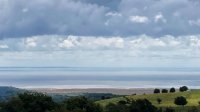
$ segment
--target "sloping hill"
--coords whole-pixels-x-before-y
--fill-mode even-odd
[[[105,106],[110,103],[116,103],[121,100],[125,100],[127,98],[131,100],[140,99],[147,99],[154,105],[158,107],[177,107],[174,103],[174,99],[178,96],[182,96],[186,97],[186,98],[188,102],[189,103],[185,106],[195,106],[199,105],[200,97],[200,90],[193,90],[185,92],[169,93],[152,94],[142,95],[133,95],[122,97],[115,98],[103,100],[98,101],[95,103],[98,103],[103,106]],[[157,99],[158,98],[160,98],[162,100],[161,104],[158,104]]]
[[[25,90],[20,89],[12,87],[4,86],[0,86],[0,101],[4,101],[7,100],[12,97],[16,95],[21,92],[24,92]]]

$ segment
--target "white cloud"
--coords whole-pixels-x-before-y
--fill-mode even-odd
[[[36,47],[37,45],[37,38],[33,37],[31,38],[27,38],[25,39],[25,43],[27,47]]]
[[[117,16],[121,17],[123,15],[121,13],[117,12],[110,12],[106,13],[106,16]]]
[[[189,24],[192,26],[196,25],[194,26],[200,26],[200,19],[196,19],[198,20],[189,20]]]
[[[7,48],[2,50],[4,51],[0,53],[1,57],[0,62],[4,62],[6,66],[6,64],[10,64],[10,60],[12,60],[12,65],[18,64],[20,60],[20,64],[26,64],[32,62],[31,65],[39,66],[40,65],[48,66],[53,64],[61,66],[78,66],[76,65],[85,66],[119,66],[117,65],[130,66],[134,65],[137,66],[151,66],[153,63],[155,66],[159,66],[167,64],[166,66],[173,66],[178,63],[185,63],[189,66],[193,66],[193,63],[188,63],[185,61],[188,60],[195,61],[200,63],[200,60],[195,60],[200,58],[200,35],[176,36],[178,37],[170,36],[170,35],[157,38],[145,35],[132,36],[128,37],[114,37],[78,36],[50,35],[46,35],[44,36],[38,36],[23,38],[17,38],[0,40],[0,48]],[[169,64],[170,61],[173,64]]]
[[[149,21],[148,17],[144,16],[130,16],[129,19],[131,22],[136,23],[148,23]]]
[[[162,14],[163,13],[157,13],[159,14],[155,15],[154,20],[156,23],[159,22],[161,22],[166,23],[167,21]]]
[[[0,43],[0,49],[4,49],[9,48],[8,45],[4,44],[1,45]]]

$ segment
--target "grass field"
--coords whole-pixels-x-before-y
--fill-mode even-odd
[[[154,105],[158,107],[176,107],[174,108],[178,107],[178,106],[174,104],[174,99],[179,96],[183,96],[187,98],[188,104],[184,107],[188,107],[197,106],[200,104],[198,103],[200,100],[200,90],[192,90],[190,91],[184,92],[168,93],[153,94],[139,95],[133,95],[121,97],[109,99],[97,101],[96,103],[98,103],[103,106],[105,106],[110,103],[116,103],[121,100],[125,100],[125,98],[127,98],[131,100],[142,99],[147,99]],[[162,100],[161,104],[158,104],[157,99],[158,98],[160,98]]]

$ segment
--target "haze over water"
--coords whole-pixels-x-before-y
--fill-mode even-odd
[[[183,85],[187,85],[191,88],[200,88],[200,78],[199,76],[200,72],[200,68],[129,68],[125,68],[110,67],[106,68],[102,67],[0,67],[0,85],[20,87],[21,88],[141,88],[170,87],[178,87]]]

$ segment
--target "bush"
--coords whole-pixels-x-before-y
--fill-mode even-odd
[[[120,100],[118,103],[118,104],[125,105],[127,104],[127,102],[123,100]]]
[[[183,86],[178,89],[180,90],[178,91],[183,92],[188,90],[188,87],[187,86]]]
[[[162,93],[168,93],[168,90],[166,89],[162,89]]]
[[[160,89],[154,89],[154,93],[157,93],[155,94],[160,93]]]
[[[83,96],[79,97],[74,97],[70,98],[65,101],[64,100],[64,104],[67,110],[71,111],[75,111],[82,112],[82,111],[87,112],[100,112],[102,111],[101,107],[97,104],[89,100],[85,97],[81,97]]]
[[[119,104],[113,104],[112,103],[108,104],[105,108],[105,112],[130,112],[129,107],[126,105],[122,105],[118,103]]]
[[[171,108],[166,108],[164,112],[175,112],[175,110]]]
[[[175,88],[170,88],[170,93],[174,93],[176,91]]]
[[[41,93],[37,93],[25,92],[26,93],[19,94],[18,97],[14,97],[10,100],[7,102],[6,103],[4,107],[2,107],[2,111],[3,110],[6,112],[44,112],[53,110],[55,108],[55,104],[52,99],[51,97],[47,96],[46,95]]]
[[[187,104],[187,101],[185,97],[181,96],[177,97],[176,97],[174,101],[175,104],[178,105],[182,105],[183,106]]]
[[[159,98],[157,98],[158,105],[159,104],[163,101]]]
[[[132,103],[130,105],[130,112],[157,112],[157,108],[153,105],[152,105],[151,101],[150,103],[147,99],[138,99],[140,100],[132,101]]]

